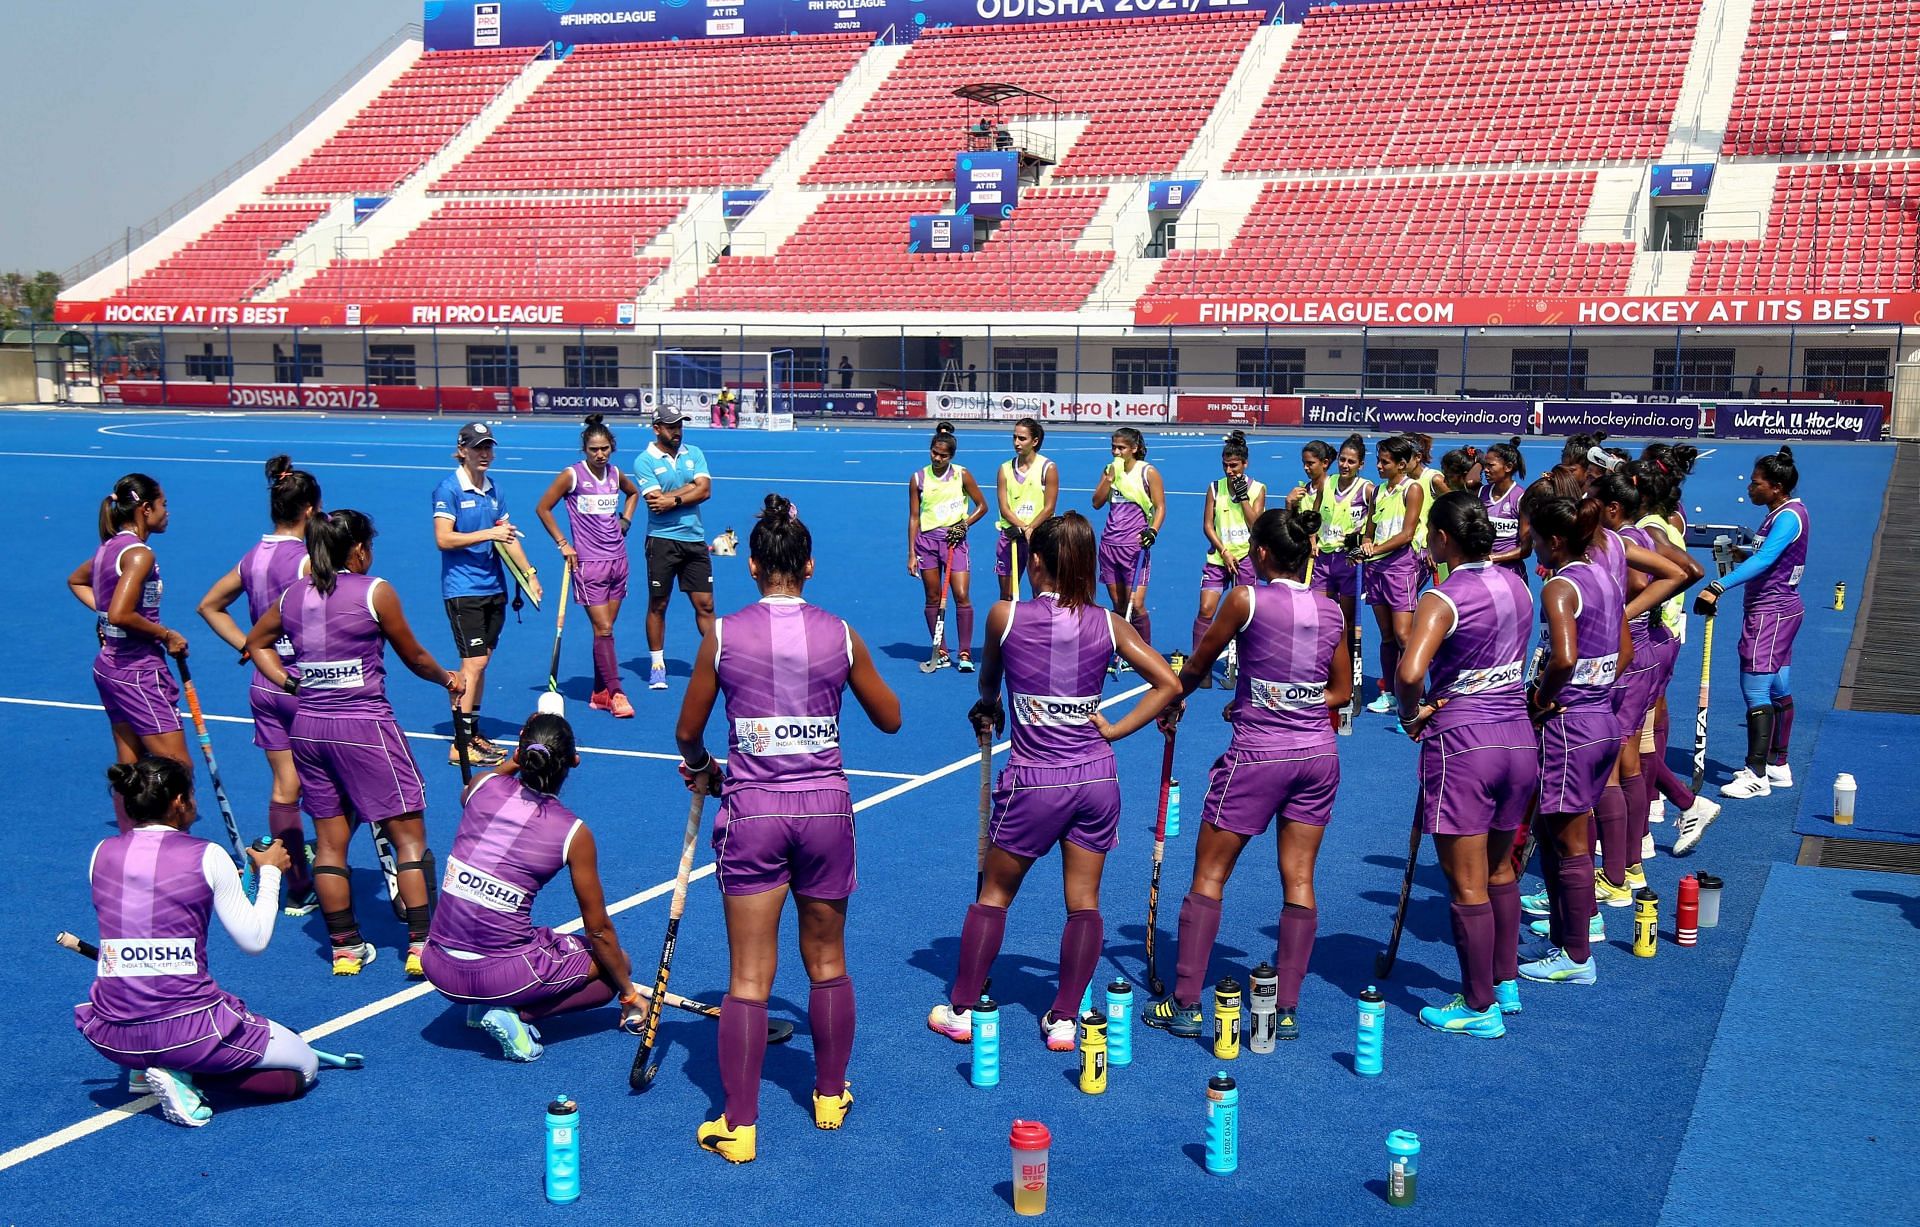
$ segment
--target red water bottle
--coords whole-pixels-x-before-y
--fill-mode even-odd
[[[1676,913],[1676,941],[1679,946],[1693,946],[1697,944],[1698,936],[1700,890],[1697,878],[1690,873],[1681,878],[1678,884],[1678,901]]]

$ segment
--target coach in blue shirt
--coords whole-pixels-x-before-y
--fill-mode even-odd
[[[458,701],[472,760],[486,766],[502,761],[505,753],[478,733],[478,718],[487,666],[503,626],[507,595],[500,554],[503,550],[527,579],[526,591],[538,603],[541,587],[511,525],[502,493],[486,474],[495,457],[496,441],[487,423],[475,421],[460,428],[455,455],[459,466],[437,486],[432,497],[436,544],[441,552],[443,598],[466,679],[466,692]],[[448,755],[450,763],[459,763],[458,740]]]
[[[714,608],[711,560],[697,506],[711,497],[711,479],[701,449],[682,443],[686,415],[675,405],[661,404],[653,415],[655,439],[635,460],[632,475],[649,509],[646,548],[649,588],[646,628],[651,657],[649,689],[667,689],[664,647],[667,608],[675,578],[692,605],[699,634],[703,640],[713,624]]]

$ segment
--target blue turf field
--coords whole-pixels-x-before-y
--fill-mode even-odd
[[[513,1066],[433,993],[404,982],[368,845],[354,847],[359,915],[384,957],[355,981],[327,975],[319,916],[286,922],[258,960],[214,938],[214,974],[257,1010],[368,1055],[364,1072],[330,1075],[299,1104],[226,1110],[196,1133],[144,1116],[98,1115],[129,1101],[120,1080],[70,1026],[89,968],[48,940],[59,927],[93,934],[84,873],[89,848],[112,827],[100,773],[111,753],[88,670],[94,638],[63,577],[93,549],[95,504],[121,471],[146,470],[168,489],[173,528],[155,542],[166,580],[165,618],[193,640],[208,713],[244,715],[246,678],[191,612],[200,595],[266,527],[260,461],[283,449],[324,483],[327,506],[366,509],[381,527],[374,570],[394,583],[428,646],[447,657],[427,496],[449,466],[455,422],[229,415],[16,413],[0,419],[0,515],[15,531],[3,584],[12,648],[0,658],[0,725],[14,751],[0,922],[13,940],[0,1132],[0,1221],[92,1222],[131,1190],[152,1222],[253,1222],[300,1184],[335,1221],[524,1221],[549,1212],[541,1199],[541,1105],[563,1090],[583,1105],[585,1197],[572,1214],[729,1214],[747,1223],[810,1210],[817,1220],[1009,1217],[1007,1127],[1019,1115],[1054,1130],[1053,1220],[1351,1221],[1389,1214],[1380,1196],[1386,1132],[1413,1128],[1423,1137],[1422,1221],[1651,1223],[1659,1216],[1768,868],[1784,855],[1800,792],[1731,806],[1690,863],[1727,879],[1722,925],[1696,948],[1631,958],[1628,911],[1613,911],[1597,988],[1525,987],[1525,1011],[1496,1044],[1424,1032],[1411,1013],[1456,979],[1440,877],[1428,847],[1389,1000],[1386,1076],[1368,1081],[1350,1073],[1354,1005],[1389,925],[1406,842],[1414,749],[1375,716],[1341,746],[1345,781],[1319,865],[1320,937],[1303,995],[1301,1041],[1241,1061],[1242,1170],[1224,1182],[1202,1171],[1204,1080],[1217,1064],[1199,1046],[1136,1032],[1134,1061],[1098,1099],[1072,1087],[1073,1059],[1045,1052],[1032,1020],[1049,1003],[1061,911],[1056,868],[1038,868],[1013,911],[994,989],[1006,1008],[1003,1085],[983,1093],[966,1085],[963,1049],[926,1032],[922,1017],[943,990],[973,879],[975,794],[966,677],[916,672],[925,651],[920,590],[901,565],[903,480],[925,457],[925,431],[870,427],[780,435],[692,433],[719,478],[706,529],[746,528],[766,489],[791,494],[815,534],[819,570],[807,596],[855,624],[906,704],[902,734],[884,739],[850,707],[844,738],[860,812],[860,879],[848,935],[862,1026],[850,1075],[859,1104],[839,1134],[811,1129],[806,1030],[768,1055],[759,1162],[737,1170],[696,1149],[692,1130],[718,1100],[711,1022],[669,1013],[665,1070],[643,1099],[624,1086],[633,1043],[596,1016],[553,1024],[541,1062]],[[683,602],[668,629],[675,690],[633,693],[641,717],[621,724],[586,710],[584,619],[570,625],[566,689],[582,744],[659,756],[588,755],[565,797],[600,835],[603,874],[638,975],[655,961],[685,811],[669,729],[695,643]],[[1892,451],[1859,445],[1800,448],[1802,491],[1817,516],[1797,658],[1795,767],[1805,786],[1855,617],[1824,608],[1836,580],[1859,592]],[[1199,491],[1217,473],[1217,437],[1149,437],[1174,497],[1151,596],[1159,647],[1185,646],[1200,566]],[[1100,975],[1139,978],[1158,736],[1148,731],[1119,747],[1128,812],[1106,879],[1107,956]],[[1218,690],[1195,696],[1179,747],[1189,830],[1168,846],[1161,937],[1166,975],[1207,765],[1226,741]],[[1252,851],[1231,887],[1213,977],[1271,957],[1280,893],[1270,851]],[[569,422],[505,422],[495,476],[523,524],[550,476],[578,454]],[[531,705],[543,681],[552,623],[531,612],[508,629],[489,681],[488,726],[497,737]],[[715,1002],[724,990],[726,954],[714,884],[693,886],[672,986]],[[1695,521],[1757,522],[1739,497],[1758,445],[1730,444],[1703,458],[1687,494]],[[249,836],[262,829],[268,775],[244,724],[215,724],[223,773]],[[1731,628],[1716,643],[1714,781],[1744,749]],[[1103,434],[1057,432],[1044,450],[1064,468],[1062,506],[1082,509],[1108,451]],[[432,787],[427,821],[436,848],[451,841],[457,773],[433,740],[415,745]],[[449,732],[443,694],[403,674],[391,683],[401,724],[423,735]],[[1283,491],[1298,473],[1298,436],[1256,439],[1252,474]],[[1004,456],[1004,426],[965,429],[959,460],[986,474]],[[1699,677],[1696,646],[1673,684],[1677,759]],[[646,659],[637,600],[622,618],[620,644],[631,687]],[[752,599],[743,560],[715,560],[723,612]],[[786,954],[772,1009],[799,1020],[807,981]],[[1647,868],[1666,899],[1682,863],[1663,856]],[[539,907],[546,924],[571,917],[562,884]],[[1558,442],[1529,445],[1530,468],[1546,468]],[[203,835],[220,837],[203,772]],[[551,571],[553,553],[535,533],[535,560]],[[637,451],[646,434],[626,426],[621,446]],[[49,1137],[89,1119],[105,1130]]]

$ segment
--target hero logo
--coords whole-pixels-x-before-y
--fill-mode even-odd
[[[104,978],[143,978],[165,976],[191,975],[198,973],[197,942],[191,938],[128,937],[102,940],[98,962],[98,974]]]
[[[317,690],[343,690],[360,688],[365,685],[364,661],[358,660],[301,662],[301,688],[308,691]]]
[[[496,912],[518,914],[530,909],[531,895],[522,888],[501,880],[450,856],[441,888],[446,895],[459,898]]]
[[[1014,692],[1011,697],[1014,717],[1018,723],[1033,727],[1074,727],[1087,724],[1099,706],[1099,696],[1065,696],[1033,695]]]
[[[1278,682],[1249,677],[1250,696],[1255,706],[1272,711],[1302,711],[1325,706],[1325,682]]]
[[[815,753],[838,749],[838,717],[788,716],[771,716],[758,718],[736,718],[735,723],[735,741],[740,751],[756,757]]]

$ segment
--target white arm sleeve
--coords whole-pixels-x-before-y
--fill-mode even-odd
[[[280,903],[281,871],[275,866],[262,866],[258,873],[258,887],[255,901],[248,902],[229,856],[216,845],[208,843],[203,859],[203,873],[213,891],[215,911],[222,925],[244,953],[257,954],[265,950],[269,942]]]

